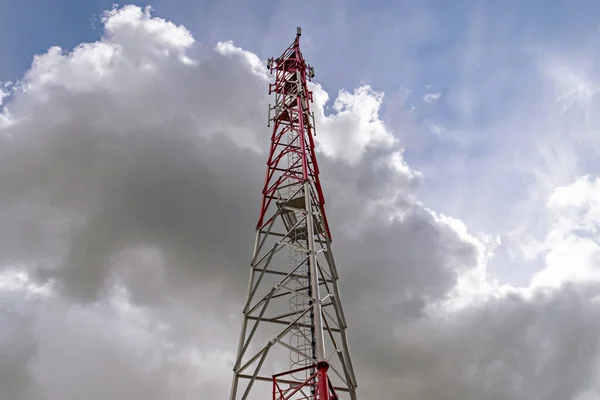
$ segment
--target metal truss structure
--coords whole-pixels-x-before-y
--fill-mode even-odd
[[[272,136],[250,274],[247,300],[243,310],[243,320],[234,371],[230,400],[264,399],[268,389],[261,390],[257,388],[268,381],[273,400],[309,400],[357,399],[356,391],[357,383],[348,348],[347,326],[338,289],[338,275],[331,247],[331,235],[324,208],[325,202],[320,182],[314,142],[314,115],[310,110],[313,94],[307,87],[307,79],[314,77],[314,69],[306,64],[299,47],[301,32],[299,27],[297,35],[292,45],[278,58],[268,60],[268,68],[276,77],[275,82],[269,85],[269,94],[275,94],[275,106],[269,105],[269,124],[272,128]]]

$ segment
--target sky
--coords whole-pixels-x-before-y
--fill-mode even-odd
[[[600,90],[598,5],[594,2],[391,1],[155,1],[116,5],[101,0],[48,2],[0,2],[0,388],[11,399],[186,399],[227,397],[228,393],[269,138],[266,59],[283,51],[294,38],[296,26],[303,26],[302,51],[317,73],[314,84],[318,153],[361,398],[600,400],[600,303],[600,203],[598,94]]]

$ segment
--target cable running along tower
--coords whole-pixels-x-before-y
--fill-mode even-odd
[[[338,275],[331,247],[331,236],[324,208],[325,203],[320,181],[314,143],[314,114],[309,111],[314,94],[307,88],[307,79],[314,78],[314,69],[306,64],[299,47],[301,31],[298,27],[297,35],[292,45],[278,58],[268,60],[268,69],[275,74],[275,82],[269,85],[269,95],[274,93],[275,104],[269,107],[268,126],[272,127],[272,136],[249,280],[248,295],[243,311],[243,320],[234,371],[230,400],[251,400],[266,399],[268,394],[275,400],[312,400],[357,399],[356,390],[357,384],[349,353],[346,332],[347,327],[338,289]]]

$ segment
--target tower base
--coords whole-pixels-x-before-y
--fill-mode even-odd
[[[329,379],[327,372],[329,366],[327,362],[320,362],[309,366],[288,371],[273,375],[273,400],[338,400],[339,398],[334,387]],[[304,382],[287,379],[285,377],[300,372],[307,371],[312,370],[310,375]]]

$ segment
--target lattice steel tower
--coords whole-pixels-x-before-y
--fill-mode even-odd
[[[314,143],[314,114],[309,110],[314,94],[307,87],[307,79],[314,77],[314,69],[306,64],[299,47],[301,31],[298,27],[297,35],[292,45],[278,58],[268,60],[268,67],[271,73],[275,72],[275,82],[269,85],[269,94],[275,94],[275,106],[269,105],[269,121],[268,126],[272,126],[272,136],[251,268],[247,300],[243,310],[243,319],[231,390],[230,400],[265,399],[268,392],[274,400],[300,399],[321,400],[344,399],[356,400],[356,380],[349,353],[346,332],[347,327],[338,289],[338,275],[331,247],[331,236],[324,208],[325,203],[320,181]]]

